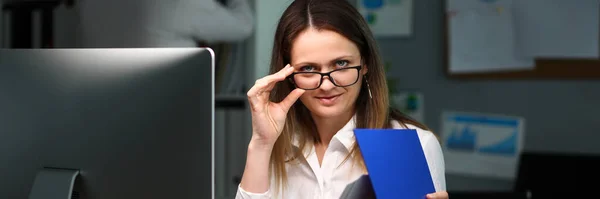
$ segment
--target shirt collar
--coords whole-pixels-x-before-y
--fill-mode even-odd
[[[347,124],[343,127],[334,135],[333,139],[337,139],[349,152],[355,141],[354,132],[355,127],[356,129],[356,118],[354,115]]]

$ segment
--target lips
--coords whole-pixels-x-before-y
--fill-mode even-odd
[[[322,96],[316,97],[319,101],[322,104],[328,106],[335,104],[336,100],[342,95],[340,94],[336,95],[334,95]]]

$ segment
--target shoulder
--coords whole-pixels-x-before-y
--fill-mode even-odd
[[[427,147],[427,145],[433,141],[438,142],[436,135],[432,132],[428,130],[425,130],[416,126],[411,124],[407,124],[401,125],[398,121],[394,120],[391,121],[392,124],[392,128],[397,129],[415,129],[417,133],[423,148]]]

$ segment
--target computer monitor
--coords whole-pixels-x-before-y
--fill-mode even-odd
[[[166,198],[187,199],[212,198],[214,194],[213,116],[214,112],[214,56],[211,50],[206,48],[140,49],[0,49],[0,198],[28,198],[38,172],[44,168],[57,168],[74,169],[80,172],[75,188],[80,199],[101,199]]]

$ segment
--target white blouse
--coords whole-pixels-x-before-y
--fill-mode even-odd
[[[339,198],[347,185],[360,177],[363,173],[359,167],[355,165],[351,158],[342,164],[342,162],[351,149],[352,145],[355,141],[353,131],[355,127],[354,119],[351,119],[342,129],[335,134],[324,154],[322,164],[320,167],[313,145],[305,154],[305,159],[298,164],[291,163],[286,165],[288,180],[287,186],[283,190],[275,191],[274,179],[271,179],[270,190],[264,193],[253,193],[246,191],[239,186],[235,199],[240,199],[301,198],[316,198],[326,199]],[[412,125],[406,125],[411,129],[416,129],[428,164],[436,192],[442,191],[446,191],[444,159],[440,145],[436,137],[432,132],[421,129]],[[393,121],[393,128],[398,129],[404,129],[398,122]]]

